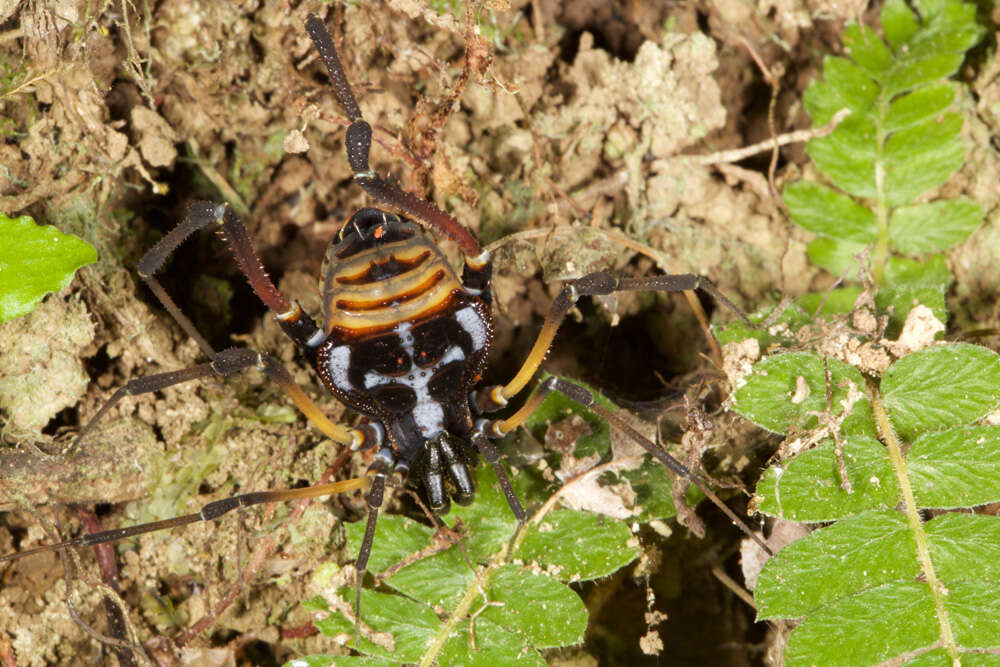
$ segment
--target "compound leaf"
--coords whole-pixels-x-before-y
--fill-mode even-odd
[[[1000,403],[1000,357],[989,349],[969,344],[953,344],[944,346],[926,348],[905,356],[889,368],[882,379],[881,391],[894,426],[903,440],[911,442],[918,436],[928,432],[972,422],[984,416]]]
[[[37,225],[29,215],[12,218],[0,213],[0,318],[0,323],[22,315],[31,311],[48,292],[56,292],[68,286],[76,270],[97,260],[96,251],[91,245],[72,235],[64,234],[54,227]]]

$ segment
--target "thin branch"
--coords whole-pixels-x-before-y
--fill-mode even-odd
[[[778,147],[794,143],[805,142],[812,139],[826,136],[833,132],[840,123],[852,112],[848,109],[844,108],[835,113],[829,122],[821,127],[795,131],[780,135],[774,138],[744,148],[728,150],[700,156],[678,156],[678,160],[690,165],[709,165],[740,161],[757,154],[772,150]]]

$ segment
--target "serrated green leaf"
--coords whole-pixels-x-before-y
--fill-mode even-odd
[[[847,59],[832,56],[824,57],[823,71],[824,84],[827,89],[824,93],[835,97],[839,103],[839,108],[847,108],[857,114],[866,114],[870,112],[879,94],[879,88],[869,75],[859,67]]]
[[[887,0],[883,7],[881,15],[882,28],[891,47],[897,51],[901,50],[906,42],[910,40],[920,27],[916,16],[904,0]]]
[[[547,575],[529,571],[523,573],[518,565],[507,565],[498,569],[489,592],[490,601],[501,602],[503,606],[488,606],[480,616],[507,629],[524,635],[527,641],[536,648],[560,647],[581,642],[586,628],[588,613],[578,595],[565,585]]]
[[[379,572],[395,565],[408,556],[421,550],[429,544],[433,533],[432,529],[409,518],[398,515],[380,515],[377,526],[379,531],[373,544],[368,566],[372,572]],[[361,520],[346,525],[348,547],[351,553],[357,553],[361,544],[367,521]]]
[[[469,557],[473,562],[486,560],[502,548],[512,536],[517,526],[517,522],[500,488],[499,483],[490,465],[480,465],[476,471],[476,500],[467,507],[453,506],[448,515],[442,518],[448,525],[454,527],[457,519],[471,529],[462,541]]]
[[[380,593],[365,589],[362,592],[362,618],[367,625],[381,633],[390,633],[393,639],[393,650],[362,637],[360,650],[364,653],[402,663],[418,662],[423,654],[428,643],[440,628],[440,620],[429,607],[399,595]],[[353,647],[354,624],[338,612],[314,621],[315,628],[328,637],[349,637]],[[344,590],[346,599],[353,599],[353,591]]]
[[[755,590],[759,618],[798,618],[834,601],[889,582],[913,580],[921,574],[914,539],[904,514],[894,511],[875,511],[848,518],[816,531],[785,548],[765,565]],[[939,578],[946,583],[968,579],[973,572],[987,581],[996,580],[1000,572],[1000,519],[990,516],[947,513],[925,524],[929,551]]]
[[[857,516],[846,518],[832,525],[818,530],[786,547],[765,565],[755,590],[758,619],[801,617],[816,609],[864,590],[893,581],[912,579],[920,574],[913,537],[905,516],[895,511],[870,511]]]
[[[953,103],[957,86],[951,81],[940,81],[933,84],[924,86],[908,94],[893,100],[883,122],[883,131],[890,134],[910,127],[944,112]]]
[[[883,376],[881,387],[884,402],[896,431],[904,441],[911,442],[918,436],[928,432],[970,423],[982,417],[1000,404],[1000,357],[989,349],[969,344],[954,344],[945,346],[926,348],[905,356],[890,367]]]
[[[849,279],[856,279],[860,271],[860,262],[858,257],[865,249],[867,245],[825,237],[821,237],[810,243],[807,247],[807,253],[811,261],[815,264],[838,276],[842,275]]]
[[[826,136],[810,140],[807,145],[807,153],[822,173],[839,188],[856,197],[876,198],[875,170],[877,133],[873,119],[869,116],[853,114],[842,121],[832,133]]]
[[[965,55],[961,53],[941,53],[935,52],[923,58],[909,59],[900,63],[890,74],[882,78],[883,92],[887,99],[910,90],[926,82],[949,76],[956,72]]]
[[[545,661],[536,650],[524,644],[523,638],[491,621],[480,616],[474,621],[474,627],[476,646],[473,650],[468,628],[464,627],[450,638],[443,648],[438,664],[458,667],[495,667],[506,664],[512,664],[545,667]]]
[[[888,206],[897,206],[908,203],[921,194],[944,183],[962,164],[965,154],[965,147],[960,136],[963,121],[960,115],[949,113],[940,118],[933,118],[896,133],[889,138],[885,145],[884,158],[886,185],[885,195]]]
[[[965,581],[950,585],[945,601],[945,605],[958,645],[968,649],[1000,649],[1000,598],[997,594],[997,582]]]
[[[843,454],[847,476],[852,486],[852,494],[844,490],[833,440],[826,440],[815,448],[801,453],[783,467],[773,466],[767,469],[755,492],[755,510],[765,514],[800,522],[821,522],[841,519],[868,511],[894,507],[899,499],[898,483],[883,446],[871,437],[851,436],[843,439]]]
[[[57,292],[69,285],[76,270],[97,260],[96,250],[89,244],[74,236],[62,233],[54,227],[37,225],[30,216],[10,218],[0,213],[0,281],[0,323],[28,313],[50,292]]]
[[[642,553],[637,543],[630,546],[630,542],[634,542],[632,534],[626,523],[591,513],[574,510],[557,510],[547,515],[541,524],[525,538],[517,555],[518,560],[538,565],[552,576],[563,581],[590,580],[609,575],[636,559]]]
[[[774,355],[755,365],[752,373],[746,378],[746,382],[733,393],[730,399],[732,409],[759,425],[774,432],[785,433],[792,429],[803,431],[815,428],[818,423],[818,415],[827,409],[827,381],[826,370],[829,369],[831,399],[830,410],[833,415],[841,415],[845,409],[842,404],[852,392],[857,399],[852,403],[856,409],[862,404],[867,404],[867,398],[864,394],[865,383],[860,373],[854,368],[836,359],[824,359],[807,351]],[[846,419],[842,430],[851,428]],[[856,431],[844,430],[848,433]]]
[[[907,583],[893,582],[838,601],[817,611],[805,619],[790,635],[785,653],[786,665],[830,665],[867,667],[933,644],[938,640],[939,626],[929,588],[926,583]]]
[[[874,242],[876,237],[876,222],[874,213],[868,208],[861,206],[849,197],[824,186],[806,181],[798,181],[787,186],[783,192],[783,198],[794,223],[810,231],[830,237],[865,244]]]
[[[401,569],[386,580],[387,585],[403,594],[434,607],[451,608],[455,606],[475,579],[475,573],[469,566],[458,549],[451,548],[419,560]]]
[[[895,251],[905,254],[918,254],[944,251],[962,242],[972,234],[981,224],[984,216],[984,210],[980,205],[967,198],[961,198],[900,207],[893,212],[890,223],[890,243]]]
[[[947,513],[934,518],[925,525],[928,541],[928,549],[938,577],[947,584],[977,577],[985,581],[1000,581],[1000,518],[995,516],[958,513]]]
[[[857,64],[862,68],[873,78],[878,81],[882,75],[894,65],[895,59],[886,45],[876,32],[867,26],[860,26],[856,23],[846,26],[843,36],[843,43],[846,51]]]
[[[907,456],[907,468],[919,508],[954,508],[967,507],[1000,501],[1000,426],[966,426],[925,434],[914,441]]]

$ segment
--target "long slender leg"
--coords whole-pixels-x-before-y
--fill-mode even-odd
[[[254,249],[244,224],[229,205],[197,200],[189,206],[185,219],[144,255],[138,266],[138,273],[177,322],[210,359],[215,351],[201,335],[187,316],[182,313],[154,276],[162,267],[172,252],[194,233],[207,227],[212,227],[229,248],[253,290],[265,305],[274,312],[281,328],[291,339],[308,351],[323,341],[323,335],[311,318],[305,314],[297,303],[288,300],[271,281]]]
[[[127,395],[137,395],[157,391],[187,381],[212,376],[228,377],[251,367],[257,367],[271,380],[278,384],[306,416],[330,439],[356,449],[364,444],[381,442],[381,427],[369,424],[358,428],[349,429],[330,421],[296,383],[288,371],[274,357],[244,348],[232,348],[214,354],[213,361],[184,369],[133,379],[114,393],[98,412],[80,431],[70,449],[77,447],[114,405]]]
[[[247,507],[264,503],[289,501],[299,499],[317,497],[358,490],[370,482],[368,476],[336,482],[294,489],[246,493],[207,503],[197,512],[168,519],[122,528],[86,534],[80,537],[11,554],[0,556],[0,562],[18,559],[38,553],[57,550],[72,546],[79,546],[83,547],[112,542],[139,535],[202,521],[212,521],[237,508]]]
[[[428,202],[415,196],[376,174],[368,164],[372,138],[372,128],[363,118],[329,33],[321,20],[314,15],[310,15],[306,22],[306,28],[328,71],[333,89],[338,101],[351,123],[347,130],[345,142],[349,160],[356,182],[372,197],[440,231],[458,244],[467,259],[478,261],[480,267],[488,260],[476,238],[455,219]]]
[[[549,351],[558,329],[565,316],[580,297],[590,295],[606,295],[619,291],[653,291],[676,292],[699,289],[706,291],[722,304],[734,312],[750,326],[754,326],[742,311],[715,287],[713,283],[703,276],[691,274],[676,274],[639,278],[615,278],[604,272],[595,272],[566,284],[551,305],[535,343],[521,368],[512,380],[506,385],[485,387],[475,392],[474,402],[478,412],[489,412],[503,407],[528,384]]]
[[[481,420],[478,425],[478,430],[492,437],[501,437],[520,425],[538,406],[551,391],[558,391],[577,403],[593,412],[617,429],[648,452],[674,474],[683,477],[692,483],[735,524],[749,537],[755,541],[768,554],[772,553],[764,541],[711,490],[703,480],[675,458],[637,431],[621,415],[619,411],[611,410],[596,402],[591,392],[578,385],[561,378],[553,376],[545,381],[520,410],[507,419]]]
[[[355,647],[360,647],[361,599],[363,580],[372,548],[379,511],[383,503],[386,480],[392,462],[380,452],[369,468],[368,474],[372,476],[372,484],[368,494],[367,501],[369,512],[362,544],[356,561],[355,640]]]

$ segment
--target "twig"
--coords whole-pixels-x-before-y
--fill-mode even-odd
[[[754,155],[785,145],[808,141],[812,139],[826,136],[833,132],[840,123],[852,112],[848,109],[844,108],[835,113],[827,124],[819,128],[813,128],[805,130],[799,130],[784,134],[744,148],[728,150],[700,156],[678,156],[678,160],[690,165],[711,165],[715,164],[740,161]]]

